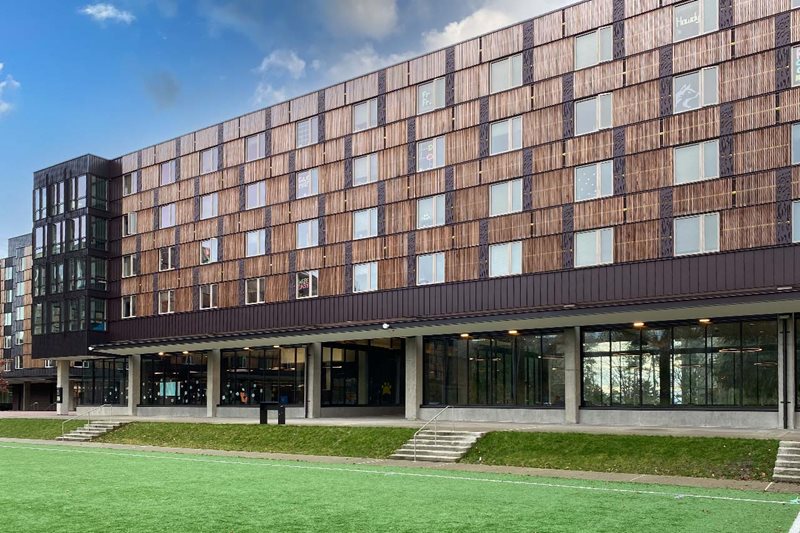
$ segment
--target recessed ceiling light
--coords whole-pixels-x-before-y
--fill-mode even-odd
[[[471,335],[468,333],[461,333],[460,336],[462,338],[467,338]]]
[[[508,333],[510,335],[518,335],[518,331],[516,330],[509,330]]]
[[[187,355],[189,354],[189,351],[184,350],[182,353],[182,354]]]
[[[641,328],[645,326],[645,323],[643,322],[634,322],[632,327]]]
[[[250,350],[250,347],[244,347],[243,350],[248,351]]]
[[[273,348],[277,349],[280,348],[280,345],[273,345]]]
[[[159,357],[160,356],[164,356],[165,354],[165,352],[161,351],[163,352],[158,352]]]
[[[699,323],[703,324],[707,324],[711,323],[711,319],[707,318],[701,318],[703,319],[699,319]]]

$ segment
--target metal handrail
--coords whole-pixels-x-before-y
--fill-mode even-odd
[[[107,407],[113,407],[112,404],[104,404],[91,409],[86,412],[67,419],[62,422],[62,432],[61,436],[64,436],[66,433],[65,429],[65,425],[70,422],[85,417],[87,418],[87,422],[91,424],[91,417],[92,413]]]
[[[415,463],[417,460],[417,437],[419,433],[423,431],[426,427],[432,423],[434,424],[434,444],[437,444],[437,428],[438,420],[439,416],[443,414],[447,410],[452,408],[452,405],[447,405],[437,413],[417,430],[413,436],[414,458]],[[453,419],[453,429],[455,429],[455,422]]]

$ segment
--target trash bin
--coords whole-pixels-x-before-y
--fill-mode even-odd
[[[276,402],[260,402],[260,424],[268,424],[268,415],[269,411],[273,410],[277,411],[278,419],[278,425],[285,425],[285,406]]]
[[[279,405],[277,409],[278,413],[278,424],[281,425],[285,425],[286,421],[285,412],[285,406],[283,405]]]

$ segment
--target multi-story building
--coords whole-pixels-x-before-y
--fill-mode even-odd
[[[756,427],[796,426],[795,317],[800,300],[800,137],[800,14],[788,0],[701,0],[677,3],[654,0],[589,0],[114,159],[86,156],[35,173],[33,354],[57,360],[61,387],[67,384],[68,361],[86,359],[78,406],[108,404],[138,415],[257,416],[253,407],[264,400],[287,404],[289,416],[394,415],[425,419],[449,404],[448,418],[556,423]]]

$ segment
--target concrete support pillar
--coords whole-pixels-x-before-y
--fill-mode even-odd
[[[423,400],[422,392],[423,386],[423,336],[412,337],[407,338],[405,344],[405,418],[409,420],[417,420],[419,417],[419,408]]]
[[[321,418],[321,412],[322,374],[322,347],[321,343],[312,343],[307,345],[306,358],[306,363],[307,367],[305,388],[306,392],[306,416],[309,418]]]
[[[141,401],[141,355],[136,354],[129,357],[128,362],[128,397],[127,414],[131,416],[136,416],[138,406]]]
[[[30,410],[32,407],[30,400],[31,396],[30,385],[32,385],[28,382],[24,382],[22,386],[22,405],[21,409],[25,411]]]
[[[778,322],[778,418],[776,428],[794,429],[795,395],[796,382],[795,377],[794,321],[791,315],[780,315]]]
[[[564,414],[566,424],[575,424],[579,423],[579,409],[581,401],[581,389],[580,334],[580,327],[573,327],[564,329],[564,337],[565,341],[564,350],[565,385]]]
[[[367,405],[369,402],[369,370],[368,372],[369,362],[366,352],[361,352],[361,353],[358,359],[358,405]]]
[[[56,387],[62,389],[62,402],[56,404],[56,410],[58,415],[67,415],[72,409],[72,393],[69,376],[70,372],[70,361],[61,359],[55,360],[57,377]],[[29,401],[29,390],[30,384],[25,382],[23,402],[26,406]]]
[[[215,417],[217,414],[217,408],[220,402],[221,386],[221,354],[220,350],[210,350],[207,356],[207,387],[206,391],[207,403],[207,417]]]

